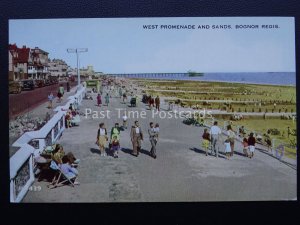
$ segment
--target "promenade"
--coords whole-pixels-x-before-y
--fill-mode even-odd
[[[250,159],[243,156],[241,143],[236,142],[234,155],[230,160],[226,160],[223,154],[224,150],[224,143],[219,141],[218,146],[221,152],[218,158],[210,155],[206,157],[201,147],[203,127],[188,126],[182,123],[183,119],[161,119],[156,115],[153,119],[151,112],[145,104],[138,102],[137,108],[128,107],[129,103],[123,104],[120,98],[115,97],[111,98],[109,107],[103,106],[96,106],[96,94],[91,94],[94,100],[83,100],[79,111],[84,113],[87,107],[93,111],[110,110],[110,118],[103,119],[81,116],[80,126],[66,129],[58,143],[62,144],[66,153],[71,152],[81,160],[78,167],[80,184],[73,187],[67,185],[53,189],[47,189],[47,181],[35,182],[32,186],[41,187],[38,191],[33,189],[27,193],[22,202],[158,202],[223,201],[283,200],[296,199],[297,193],[297,170],[263,152],[256,150],[254,158]],[[145,111],[148,118],[128,118],[128,130],[121,132],[121,148],[118,159],[109,156],[101,158],[99,148],[95,143],[98,126],[100,122],[104,122],[109,133],[115,122],[122,123],[115,108],[124,108],[140,112]],[[136,158],[130,154],[132,147],[130,140],[130,128],[135,120],[139,120],[144,136],[141,154]],[[150,121],[160,124],[160,137],[157,146],[157,159],[150,158],[149,153],[151,147],[147,131]]]

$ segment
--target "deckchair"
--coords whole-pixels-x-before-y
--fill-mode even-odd
[[[74,182],[77,176],[75,174],[74,177],[69,177],[65,175],[57,164],[53,159],[51,162],[50,168],[56,171],[56,175],[54,177],[52,181],[49,185],[46,186],[51,189],[61,186],[63,186],[66,182],[70,183],[72,187],[76,187],[75,186]]]

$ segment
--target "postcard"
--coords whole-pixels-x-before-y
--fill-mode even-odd
[[[122,202],[205,202],[297,200],[297,142],[295,24],[293,17],[149,17],[143,18],[35,19],[9,19],[9,41],[8,46],[9,68],[8,74],[9,84],[10,201],[18,203],[47,202],[94,202],[99,203]]]

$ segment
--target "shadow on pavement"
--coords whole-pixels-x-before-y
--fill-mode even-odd
[[[141,148],[140,153],[150,156],[151,157],[152,157],[149,151],[142,149]]]
[[[99,154],[100,155],[101,154],[99,149],[94,148],[90,148],[90,151],[94,154]]]
[[[205,156],[206,152],[204,150],[193,147],[194,148],[188,148],[191,150],[197,153],[204,154]],[[225,160],[226,156],[225,158],[225,153],[219,151],[219,158],[224,158]],[[212,156],[216,156],[211,154],[211,151],[209,148],[208,153],[208,155]]]
[[[125,148],[121,148],[121,151],[127,154],[130,154],[131,156],[132,150],[132,149]]]
[[[271,154],[267,151],[261,148],[256,147],[256,150],[260,151],[260,152],[265,154],[275,159],[276,159],[282,163],[295,170],[297,170],[297,169],[296,165],[290,163],[285,161],[281,160],[275,156]]]
[[[243,157],[247,157],[248,158],[245,154],[240,152],[234,151],[234,155],[238,155]]]

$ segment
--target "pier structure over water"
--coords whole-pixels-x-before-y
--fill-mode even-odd
[[[108,74],[106,75],[119,77],[134,78],[150,78],[167,77],[187,77],[191,74],[187,73],[127,73],[123,73],[119,74]]]

